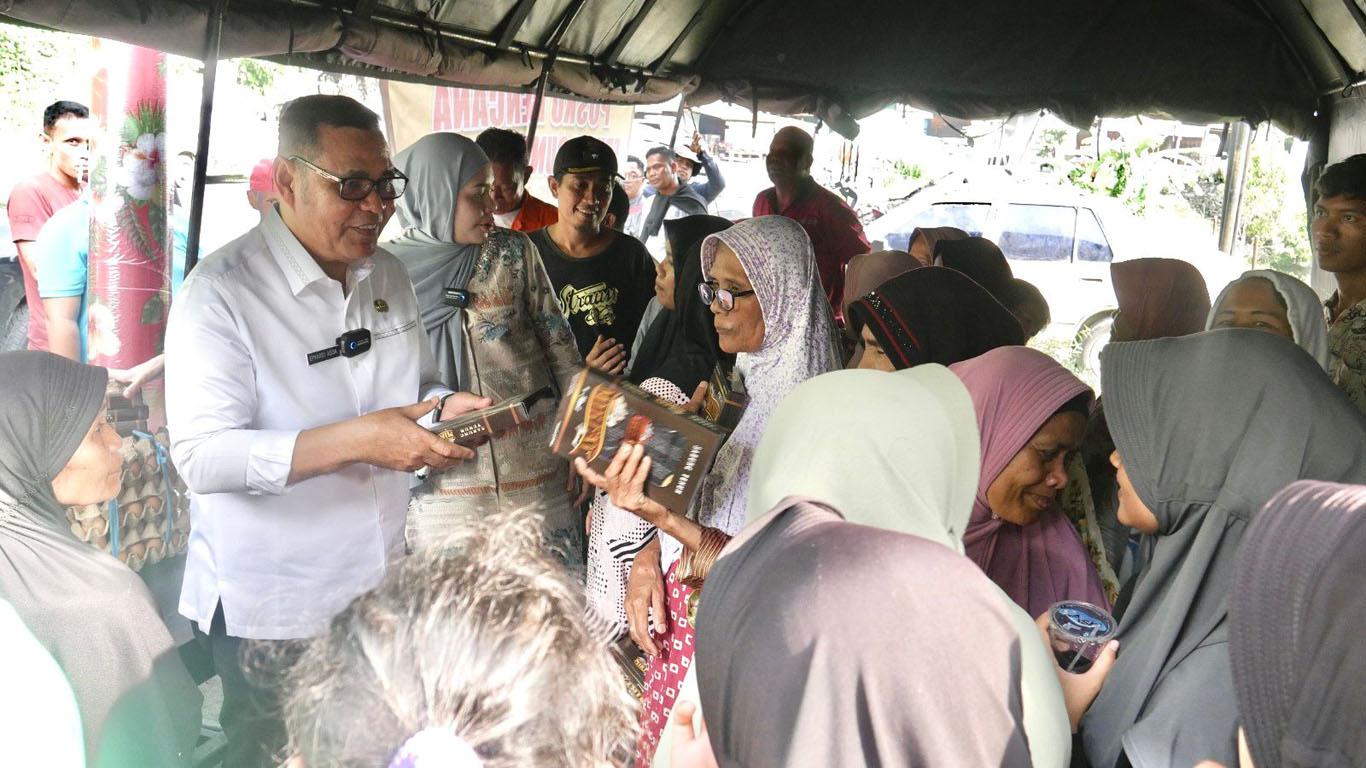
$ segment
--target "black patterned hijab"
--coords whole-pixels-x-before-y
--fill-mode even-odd
[[[943,267],[926,267],[898,274],[851,304],[846,316],[856,336],[867,326],[898,370],[925,363],[951,364],[975,357],[998,347],[1024,344],[1023,331],[1014,316],[984,288],[960,272]]]

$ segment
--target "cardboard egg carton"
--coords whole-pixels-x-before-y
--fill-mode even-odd
[[[190,527],[188,491],[169,463],[163,473],[153,441],[130,435],[125,438],[120,451],[123,462],[121,489],[113,504],[97,504],[69,508],[66,515],[74,536],[94,547],[111,553],[137,572],[147,565],[184,552],[187,546]],[[111,530],[111,505],[117,509],[118,530]],[[164,445],[168,444],[163,430],[156,437]]]

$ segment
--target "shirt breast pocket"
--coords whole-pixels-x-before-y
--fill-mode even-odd
[[[402,340],[415,333],[419,322],[417,318],[410,318],[406,319],[396,319],[396,321],[377,328],[372,333],[372,344],[389,343],[393,340]]]

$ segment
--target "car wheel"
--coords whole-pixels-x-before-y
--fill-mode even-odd
[[[1086,321],[1077,335],[1077,345],[1080,351],[1082,369],[1089,380],[1099,382],[1100,378],[1100,351],[1109,343],[1113,326],[1114,314],[1111,313]]]
[[[0,326],[0,351],[13,351],[27,349],[29,315],[26,302],[21,302]]]

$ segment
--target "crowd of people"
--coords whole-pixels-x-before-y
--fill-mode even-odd
[[[304,96],[285,105],[255,227],[199,262],[174,295],[164,352],[170,457],[191,491],[191,529],[178,608],[221,684],[226,766],[741,766],[1366,767],[1366,601],[1352,576],[1366,554],[1366,154],[1327,167],[1315,187],[1313,246],[1339,287],[1327,302],[1290,274],[1251,270],[1214,295],[1189,263],[1165,258],[1114,263],[1115,337],[1101,353],[1103,399],[1062,364],[1024,344],[1049,324],[1048,305],[993,242],[950,228],[916,230],[908,252],[871,252],[853,211],[811,178],[812,137],[793,127],[777,132],[766,161],[772,185],[739,223],[705,213],[725,180],[694,137],[695,162],[661,146],[621,166],[611,147],[587,135],[563,143],[548,178],[553,205],[530,195],[526,140],[510,130],[430,134],[391,156],[376,115],[345,96]],[[123,457],[108,411],[109,373],[34,341],[30,351],[0,354],[0,629],[8,655],[0,664],[0,765],[188,766],[198,739],[202,696],[139,575],[72,535],[65,510],[117,496]],[[652,462],[643,444],[625,441],[603,469],[549,451],[557,401],[584,365],[623,378],[680,412],[698,414],[709,389],[724,381],[745,399],[687,514],[671,511],[645,489]],[[472,449],[437,436],[436,423],[542,390],[523,424]],[[1112,624],[1082,672],[1059,656],[1050,616],[1071,601]],[[80,143],[87,116],[66,108],[46,129],[58,147]],[[44,284],[42,235],[16,226],[25,268]],[[22,192],[80,188],[60,149],[50,179]],[[394,213],[402,234],[380,242]]]

